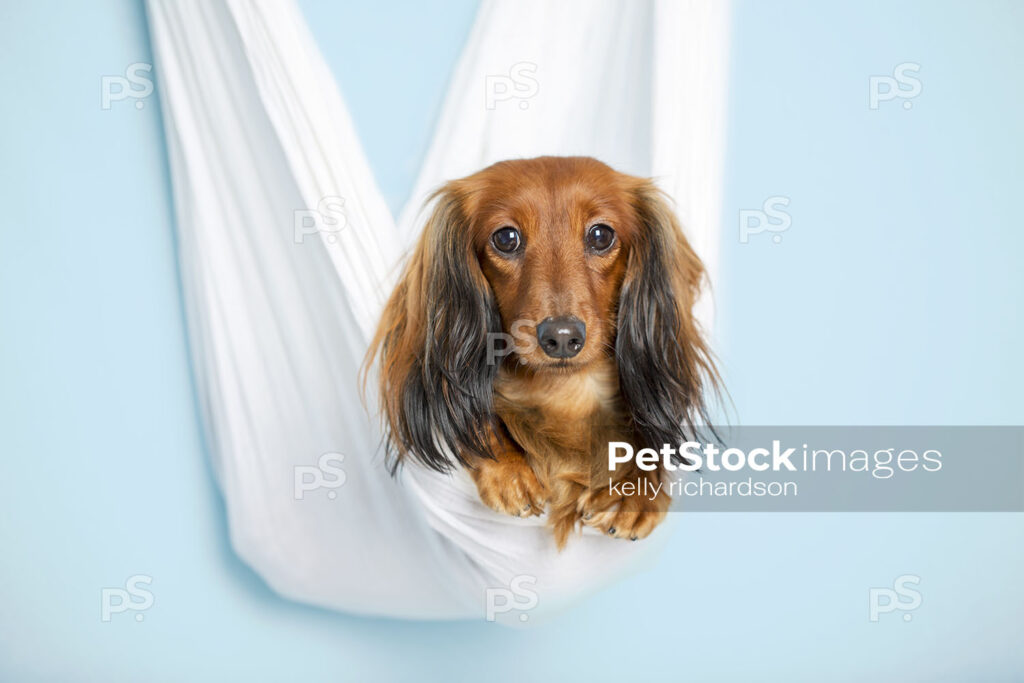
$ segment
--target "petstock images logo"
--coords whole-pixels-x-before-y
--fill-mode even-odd
[[[594,484],[609,487],[609,493],[618,496],[672,496],[672,510],[699,511],[858,512],[1024,512],[1024,426],[753,426],[715,428],[716,438],[701,437],[688,442],[638,448],[633,443],[611,442],[600,472],[594,471]],[[656,471],[666,475],[651,478]]]

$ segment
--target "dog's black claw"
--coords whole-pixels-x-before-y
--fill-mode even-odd
[[[588,513],[583,516],[583,520],[588,521],[593,518],[594,514],[595,513]]]
[[[638,540],[638,538],[637,536],[633,536],[629,538],[631,539],[630,540],[634,542]]]
[[[616,528],[614,527],[610,527],[608,530],[608,534],[610,535],[614,535],[616,532]]]

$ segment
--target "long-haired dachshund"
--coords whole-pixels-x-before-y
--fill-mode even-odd
[[[646,536],[664,519],[669,503],[663,470],[643,471],[633,464],[608,473],[608,442],[627,442],[638,448],[680,444],[708,421],[704,388],[717,386],[718,372],[691,312],[704,278],[704,267],[689,245],[664,197],[651,181],[619,173],[595,159],[582,157],[544,157],[501,162],[460,180],[449,182],[435,194],[434,211],[387,305],[367,358],[380,357],[380,402],[387,429],[387,449],[393,469],[407,456],[444,473],[457,463],[470,471],[483,502],[499,512],[520,516],[546,513],[560,549],[580,522],[614,536],[635,540]],[[623,495],[611,483],[646,479],[652,486],[643,493]]]

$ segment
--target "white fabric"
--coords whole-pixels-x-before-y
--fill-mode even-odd
[[[456,70],[433,144],[402,219],[396,226],[375,186],[345,107],[295,3],[246,0],[149,0],[148,8],[171,165],[181,270],[197,393],[236,551],[278,592],[293,599],[350,612],[408,618],[483,618],[486,588],[508,588],[516,576],[526,576],[538,599],[529,620],[580,597],[650,557],[667,533],[661,528],[646,542],[631,544],[589,531],[558,554],[542,519],[522,520],[496,514],[482,505],[466,475],[447,477],[409,466],[396,482],[382,468],[379,424],[358,399],[357,372],[382,301],[390,289],[402,251],[421,227],[416,217],[426,193],[448,178],[459,177],[499,159],[543,154],[588,154],[633,174],[657,174],[679,202],[689,235],[710,266],[717,232],[727,21],[719,3],[663,0],[628,2],[485,1]],[[538,91],[527,98],[485,103],[486,89],[521,63],[530,64]],[[318,208],[342,220],[307,235],[307,222]],[[319,467],[326,486],[300,492],[295,482]]]

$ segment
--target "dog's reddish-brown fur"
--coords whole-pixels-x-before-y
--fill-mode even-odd
[[[621,538],[645,538],[664,517],[670,500],[664,492],[656,497],[612,495],[609,481],[647,479],[660,483],[662,474],[624,466],[609,476],[606,455],[609,441],[626,441],[639,447],[674,443],[705,419],[703,389],[718,378],[692,311],[705,272],[661,194],[650,181],[622,174],[591,158],[544,157],[498,163],[464,179],[449,182],[437,194],[433,214],[385,310],[368,357],[380,357],[380,398],[396,463],[410,456],[442,471],[455,461],[469,469],[484,503],[498,511],[515,515],[546,514],[560,548],[581,522]],[[557,360],[532,343],[538,321],[568,314],[586,323],[586,342],[575,357]],[[587,230],[596,223],[612,227],[616,241],[603,253],[586,248]],[[523,249],[512,257],[497,250],[491,236],[505,226],[521,233]],[[496,335],[515,339],[512,353],[494,360],[489,342]]]

